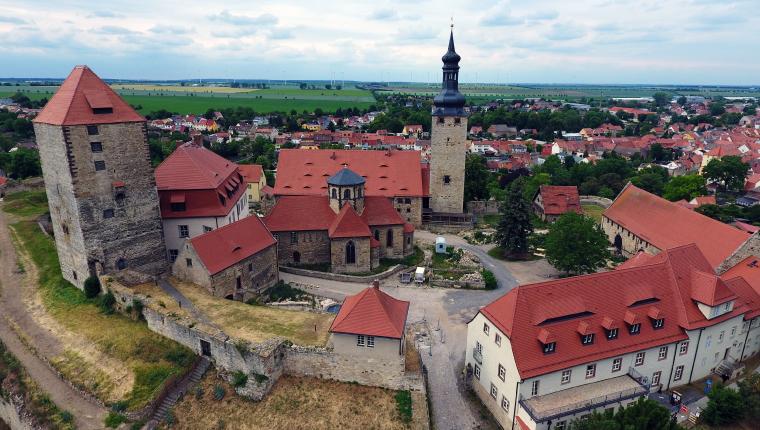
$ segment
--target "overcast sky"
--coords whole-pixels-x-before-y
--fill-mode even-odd
[[[54,0],[0,1],[0,77],[65,77],[75,64],[87,64],[103,77],[162,79],[196,78],[349,79],[369,81],[440,81],[440,56],[445,53],[451,15],[454,19],[457,50],[462,57],[462,82],[617,83],[751,84],[760,84],[760,0],[528,0],[494,1],[386,0],[322,1],[278,0],[242,1]]]

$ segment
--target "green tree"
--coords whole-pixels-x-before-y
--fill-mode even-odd
[[[668,93],[662,92],[656,92],[653,96],[654,101],[655,103],[658,107],[662,107],[668,105],[671,99],[671,97]]]
[[[513,181],[510,186],[505,199],[500,208],[500,213],[501,217],[496,230],[495,237],[498,244],[501,248],[505,257],[513,259],[526,258],[529,254],[529,245],[528,238],[533,230],[531,219],[531,210],[529,201],[524,198],[523,177]]]
[[[716,385],[708,395],[709,401],[701,416],[706,423],[712,426],[723,426],[732,424],[742,419],[744,415],[744,402],[741,395],[738,391],[720,385]]]
[[[670,411],[653,400],[642,397],[634,403],[620,409],[613,414],[612,411],[596,412],[592,414],[586,419],[573,421],[572,430],[677,430],[681,428],[671,419]]]
[[[667,171],[659,167],[653,166],[640,170],[638,174],[630,179],[633,184],[634,185],[651,193],[658,195],[662,195],[665,184],[668,182],[669,178]]]
[[[694,174],[674,177],[669,182],[664,185],[663,194],[664,198],[671,201],[686,200],[690,200],[698,196],[707,195],[706,182],[705,177]]]
[[[677,100],[677,103],[682,106],[686,105],[687,101],[686,97],[684,96],[679,96]]]
[[[760,421],[760,374],[753,372],[738,382],[739,392],[744,401],[744,409],[746,417],[754,422]]]
[[[489,182],[490,173],[487,169],[485,157],[475,154],[467,155],[465,166],[464,200],[467,202],[474,200],[487,200],[489,196],[488,182]]]
[[[550,228],[545,240],[545,246],[547,261],[559,270],[571,274],[578,274],[591,273],[604,266],[610,257],[608,250],[608,240],[601,228],[593,219],[573,212],[563,214]]]
[[[703,174],[706,179],[719,183],[724,190],[729,191],[740,191],[744,185],[749,166],[745,163],[737,156],[727,156],[720,159],[714,158],[710,160],[703,170]]]

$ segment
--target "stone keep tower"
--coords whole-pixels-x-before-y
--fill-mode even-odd
[[[76,66],[34,121],[35,132],[40,154],[53,228],[63,277],[81,289],[87,276],[118,272],[133,279],[139,275],[156,275],[165,271],[165,251],[154,176],[150,161],[147,140],[146,121],[86,66]]]
[[[460,56],[455,52],[453,33],[452,29],[449,42],[448,50],[442,58],[443,64],[443,78],[442,91],[434,98],[432,113],[430,182],[431,208],[435,213],[463,213],[465,162],[467,148],[467,116],[464,110],[465,98],[458,90],[458,77]]]

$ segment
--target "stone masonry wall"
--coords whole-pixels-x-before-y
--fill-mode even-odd
[[[432,125],[431,142],[430,189],[431,200],[430,204],[433,211],[441,213],[463,213],[465,162],[467,147],[467,117],[440,117],[434,116]],[[444,176],[449,176],[449,183],[444,183]],[[439,122],[442,118],[443,122]]]
[[[760,255],[760,231],[753,234],[728,257],[717,269],[717,273],[721,274],[737,264],[741,261],[750,256],[756,256]]]
[[[397,197],[391,199],[394,207],[401,217],[412,224],[416,227],[420,227],[422,224],[422,197]]]
[[[466,202],[467,212],[472,213],[477,215],[488,214],[496,214],[499,212],[500,202],[495,200],[481,201],[483,200],[477,200],[473,201]]]
[[[297,242],[293,243],[290,232],[280,232],[274,233],[278,243],[278,257],[280,265],[290,265],[294,264],[293,256],[295,251],[300,253],[300,264],[331,263],[330,239],[326,230],[323,231],[301,231],[295,232]]]
[[[371,268],[370,238],[347,238],[345,239],[334,239],[330,242],[332,257],[331,270],[340,273],[358,273],[369,272]],[[349,241],[353,241],[355,245],[355,264],[346,264],[346,245]]]
[[[622,240],[622,254],[627,257],[631,257],[642,250],[650,254],[655,255],[659,253],[660,249],[650,244],[605,216],[603,216],[601,225],[611,244],[614,245],[615,237],[619,234]]]
[[[277,260],[277,249],[275,244],[212,276],[212,294],[218,297],[226,297],[232,294],[235,300],[246,300],[277,283],[279,279]],[[237,290],[237,277],[241,278],[242,289]]]

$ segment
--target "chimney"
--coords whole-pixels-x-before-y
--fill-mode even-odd
[[[330,157],[330,159],[335,160],[337,157],[335,152],[333,151]]]
[[[380,284],[378,279],[374,279],[372,283],[372,287],[376,289],[379,289]]]
[[[199,147],[202,147],[203,145],[203,135],[201,134],[197,134],[192,136],[192,145]]]

